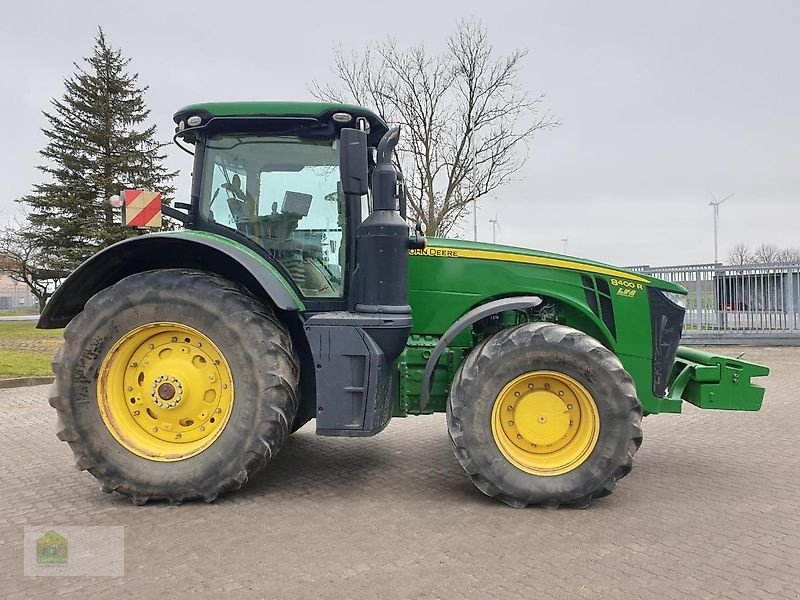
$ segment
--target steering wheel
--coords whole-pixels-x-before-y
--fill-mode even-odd
[[[227,201],[229,209],[237,221],[244,219],[244,220],[255,219],[257,215],[256,202],[251,195],[242,190],[241,185],[241,179],[238,174],[234,174],[230,182],[223,183],[220,187],[228,192],[228,196]]]

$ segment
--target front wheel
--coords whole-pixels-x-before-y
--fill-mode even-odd
[[[87,470],[100,481],[103,490],[129,496],[136,504],[159,498],[175,502],[198,498],[210,501],[225,491],[238,488],[280,451],[297,410],[298,367],[288,332],[266,305],[232,282],[204,272],[170,269],[132,275],[95,295],[65,329],[65,344],[54,360],[55,381],[50,401],[59,413],[59,438],[69,443],[79,468]]]
[[[617,481],[629,472],[642,438],[641,425],[642,410],[632,381],[616,356],[593,338],[575,329],[551,323],[533,323],[501,331],[477,346],[464,361],[456,374],[448,400],[447,423],[457,459],[478,488],[486,494],[515,507],[530,505],[568,505],[586,507],[596,498],[610,494]]]

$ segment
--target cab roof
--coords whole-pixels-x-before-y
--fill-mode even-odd
[[[264,118],[281,118],[314,119],[327,123],[335,113],[345,113],[352,117],[350,122],[337,122],[341,126],[353,126],[357,117],[365,117],[370,124],[371,134],[379,139],[388,129],[387,124],[379,116],[369,109],[353,104],[326,102],[261,101],[260,101],[244,101],[240,102],[213,102],[192,104],[179,109],[172,118],[178,127],[190,117],[198,115],[204,123],[211,119]]]

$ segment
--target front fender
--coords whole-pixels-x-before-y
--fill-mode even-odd
[[[273,264],[250,249],[219,235],[196,231],[148,234],[119,242],[99,252],[80,265],[59,287],[48,302],[39,319],[37,327],[44,329],[64,327],[82,310],[85,304],[93,295],[130,275],[151,270],[171,268],[192,268],[214,273],[242,284],[257,297],[270,300],[278,309],[289,311],[303,311],[305,307],[296,292]]]
[[[539,296],[518,296],[516,297],[503,298],[485,303],[474,308],[455,321],[442,336],[434,347],[428,360],[424,371],[420,393],[420,410],[424,411],[429,401],[431,384],[434,370],[440,358],[447,347],[460,333],[478,321],[492,315],[507,311],[531,308],[539,305],[543,302]]]

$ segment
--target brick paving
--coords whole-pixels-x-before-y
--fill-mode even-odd
[[[482,496],[463,474],[451,451],[442,415],[394,420],[383,434],[371,439],[317,438],[311,425],[296,433],[272,465],[241,491],[211,504],[134,506],[124,498],[103,494],[89,475],[75,470],[69,448],[54,438],[55,414],[46,402],[46,386],[0,391],[0,597],[9,598],[286,598],[633,599],[798,599],[800,592],[800,398],[797,385],[800,348],[747,349],[746,357],[772,366],[764,409],[758,413],[703,412],[687,405],[683,415],[659,415],[644,419],[645,440],[633,470],[612,495],[587,510],[512,509]],[[23,526],[46,525],[121,525],[125,527],[125,577],[23,577]]]

